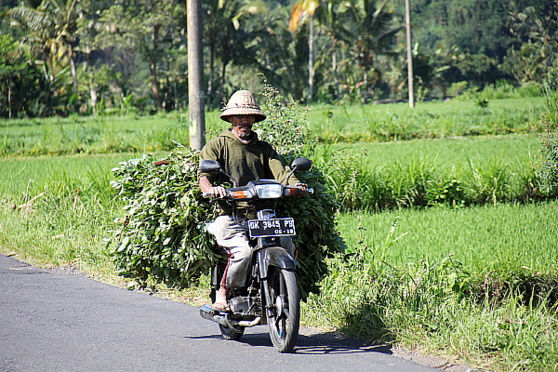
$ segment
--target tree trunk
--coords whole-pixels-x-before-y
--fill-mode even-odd
[[[12,89],[10,84],[8,87],[8,103],[9,119],[13,118],[12,117],[12,99],[11,101],[12,93]]]
[[[337,100],[341,99],[340,98],[339,79],[337,71],[337,61],[336,40],[333,36],[332,39],[332,68],[334,79],[334,93]]]
[[[309,21],[310,23],[309,38],[308,42],[309,48],[308,73],[308,91],[307,98],[308,102],[311,102],[313,97],[314,83],[314,21],[312,16]]]
[[[223,62],[222,68],[221,71],[220,91],[220,97],[222,102],[225,102],[225,99],[224,94],[225,96],[224,88],[226,72],[226,69],[228,62]]]
[[[150,73],[152,85],[152,89],[155,99],[158,112],[162,110],[162,101],[160,95],[158,80],[157,65],[158,39],[160,25],[154,25],[153,30],[152,38],[153,48],[149,58]]]
[[[190,141],[190,147],[195,150],[201,150],[205,144],[205,123],[204,102],[203,79],[203,56],[201,30],[201,6],[199,0],[186,0],[187,22],[188,70],[189,123]]]
[[[78,82],[77,75],[74,58],[74,52],[72,44],[70,42],[69,46],[70,50],[70,65],[73,82],[74,95],[78,95],[79,94],[78,89]]]
[[[208,82],[207,94],[209,98],[209,102],[211,105],[211,101],[213,98],[214,93],[213,84],[215,65],[215,43],[210,43],[209,50],[209,63]]]
[[[414,90],[413,60],[412,50],[411,29],[410,0],[405,0],[405,14],[406,34],[407,56],[408,82],[408,89],[409,107],[413,109],[415,105]]]
[[[95,87],[95,70],[93,67],[93,63],[91,54],[91,50],[87,47],[87,63],[86,67],[89,72],[89,81],[90,101],[90,105],[92,110],[95,110],[97,103],[98,98],[97,93]]]

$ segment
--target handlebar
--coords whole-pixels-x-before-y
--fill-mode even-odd
[[[210,192],[202,192],[202,197],[208,199],[212,199],[212,193]],[[307,193],[311,195],[314,194],[314,190],[313,188],[309,188]],[[218,198],[217,198],[215,199],[220,199]]]

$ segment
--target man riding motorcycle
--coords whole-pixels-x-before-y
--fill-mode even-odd
[[[308,193],[308,185],[300,182],[295,176],[288,177],[290,170],[281,157],[269,143],[258,139],[258,134],[252,130],[253,123],[265,120],[266,116],[260,109],[251,92],[244,90],[239,90],[232,95],[220,116],[221,119],[231,123],[232,127],[222,132],[205,146],[200,153],[200,160],[214,160],[218,161],[227,174],[236,182],[236,186],[244,186],[250,181],[266,178],[279,180],[283,184],[288,181],[290,185],[295,185],[301,190],[303,196]],[[222,203],[220,216],[208,227],[208,231],[214,235],[218,244],[226,250],[229,256],[224,274],[212,308],[219,311],[228,311],[227,294],[230,288],[243,286],[251,252],[248,235],[246,220],[253,217],[248,215],[242,220],[232,217],[232,212],[228,206]],[[221,179],[218,174],[199,173],[199,186],[202,192],[211,194],[212,198],[217,198],[226,196],[225,189],[221,186],[213,186],[216,182],[229,181],[228,177]],[[240,215],[237,209],[234,214]]]

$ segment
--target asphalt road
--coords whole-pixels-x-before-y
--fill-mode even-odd
[[[217,324],[200,318],[198,308],[111,286],[80,276],[33,267],[0,254],[0,371],[266,371],[372,371],[423,372],[435,370],[392,355],[388,347],[368,346],[353,340],[338,340],[328,334],[301,334],[295,354],[281,354],[275,351],[266,332],[266,326],[258,326],[247,330],[241,341],[227,341],[222,339]]]

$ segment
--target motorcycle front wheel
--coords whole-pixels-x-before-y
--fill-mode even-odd
[[[271,301],[270,306],[271,310],[268,316],[268,324],[271,341],[278,351],[283,353],[292,352],[297,341],[298,337],[300,317],[300,303],[299,292],[296,277],[294,272],[280,269],[275,269],[271,274],[268,280]]]

